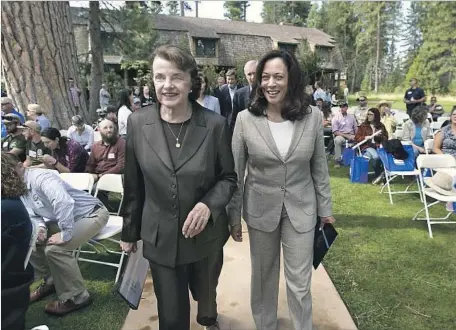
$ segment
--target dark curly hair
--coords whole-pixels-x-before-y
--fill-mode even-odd
[[[192,83],[191,90],[189,94],[189,98],[191,101],[195,101],[199,98],[200,94],[201,86],[201,78],[198,74],[198,68],[196,62],[194,58],[189,51],[177,46],[167,44],[159,47],[154,52],[152,57],[152,61],[157,57],[161,58],[174,64],[181,70],[190,74]],[[154,83],[152,78],[152,87],[149,93],[152,95],[153,99],[157,100]]]
[[[61,135],[60,131],[56,128],[50,127],[45,129],[41,132],[41,136],[47,138],[51,140],[59,139],[59,148],[64,151],[66,152],[67,144],[69,140],[67,137]]]
[[[255,76],[255,81],[252,88],[252,93],[253,97],[250,102],[248,108],[249,111],[256,116],[266,116],[266,111],[268,102],[263,93],[261,86],[262,76],[266,62],[276,58],[281,58],[285,64],[288,70],[288,89],[284,99],[283,105],[281,111],[282,118],[292,121],[303,119],[305,115],[311,112],[310,103],[311,105],[311,98],[303,92],[305,88],[303,74],[295,56],[287,51],[277,50],[271,50],[259,60]]]
[[[17,173],[16,168],[17,164],[20,163],[20,159],[15,155],[11,153],[1,152],[1,189],[2,199],[14,198],[18,198],[26,193],[26,186],[24,181],[22,177]]]

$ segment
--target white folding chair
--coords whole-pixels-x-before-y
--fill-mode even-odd
[[[61,130],[59,131],[61,135],[62,136],[67,137],[68,130]]]
[[[94,131],[94,142],[97,142],[102,140],[101,133],[98,131]]]
[[[60,173],[61,178],[75,189],[87,191],[91,194],[94,183],[94,179],[92,175],[88,173]]]
[[[414,167],[415,159],[412,145],[409,144],[402,145],[408,154],[407,160],[397,160],[392,155],[387,153],[383,148],[378,149],[378,153],[384,168],[385,177],[386,183],[381,187],[380,193],[384,193],[385,189],[389,196],[390,202],[393,205],[393,195],[398,194],[403,194],[418,193],[422,201],[423,197],[418,180],[419,171]],[[391,186],[391,182],[398,177],[404,178],[406,176],[411,176],[415,178],[404,190],[399,190],[392,191]],[[416,181],[419,190],[409,190]]]
[[[398,127],[394,133],[394,137],[397,139],[401,140],[403,136],[404,132],[403,134],[403,129],[400,129]]]
[[[439,122],[443,124],[446,120],[450,120],[450,117],[448,116],[442,116],[437,118],[437,122]]]
[[[424,147],[426,154],[430,154],[432,151],[434,147],[434,139],[427,139],[424,143]]]
[[[24,262],[24,268],[25,270],[27,266],[32,253],[32,251],[36,250],[36,242],[38,235],[39,227],[35,220],[32,219],[34,218],[30,218],[32,226],[32,233],[29,245],[29,249],[25,259]]]
[[[436,224],[447,224],[451,223],[456,224],[456,221],[452,221],[448,220],[450,216],[453,212],[449,212],[446,217],[440,218],[431,218],[429,212],[429,208],[440,203],[456,202],[456,196],[451,196],[443,195],[428,187],[425,187],[424,179],[422,173],[422,169],[430,169],[440,171],[451,170],[456,172],[456,160],[453,156],[445,154],[437,154],[433,155],[422,155],[418,156],[417,161],[418,170],[420,171],[419,177],[421,188],[424,196],[423,197],[424,208],[417,212],[412,220],[426,220],[427,222],[430,239],[433,238],[431,225]],[[426,218],[418,218],[419,214],[423,212],[424,210]],[[435,200],[435,201],[429,204],[427,201],[427,196]]]
[[[123,260],[125,256],[125,252],[120,252],[111,250],[98,241],[105,240],[119,244],[121,242],[112,238],[112,237],[118,234],[122,231],[123,222],[123,218],[119,215],[121,210],[123,199],[123,186],[121,174],[104,174],[96,184],[95,198],[98,196],[99,191],[105,191],[109,192],[120,193],[122,196],[118,211],[114,214],[110,214],[108,222],[102,230],[94,237],[89,241],[89,245],[96,251],[82,251],[80,246],[77,251],[76,256],[77,260],[105,265],[117,268],[117,272],[115,282],[117,282],[119,278]],[[97,245],[109,254],[115,254],[120,255],[120,259],[118,263],[114,263],[82,258],[79,257],[80,253],[96,253],[100,252],[96,247]]]
[[[440,130],[443,123],[444,122],[432,122],[430,125],[431,131],[434,136],[436,132]]]

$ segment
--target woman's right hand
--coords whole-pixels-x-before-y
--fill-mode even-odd
[[[238,242],[242,242],[242,224],[241,223],[231,226],[230,227],[230,231],[231,237],[232,237],[234,241]]]
[[[121,240],[120,244],[121,250],[127,253],[134,252],[132,253],[136,252],[137,248],[137,243],[135,242],[122,242]]]

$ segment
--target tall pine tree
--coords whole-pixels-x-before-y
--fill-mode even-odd
[[[263,1],[263,10],[261,15],[264,23],[273,23],[271,24],[287,23],[292,24],[298,26],[306,26],[306,22],[311,8],[311,1]]]
[[[224,13],[224,17],[226,17],[232,20],[242,21],[246,21],[246,8],[251,5],[249,5],[248,1],[225,1],[224,4],[224,9],[227,11]]]

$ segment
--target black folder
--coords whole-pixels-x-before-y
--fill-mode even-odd
[[[315,269],[319,266],[330,247],[335,240],[338,234],[333,225],[331,224],[325,224],[323,228],[320,230],[321,219],[317,216],[317,223],[315,229],[314,244],[314,248],[313,265]]]

